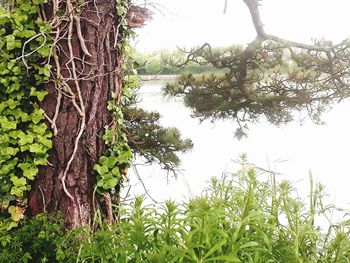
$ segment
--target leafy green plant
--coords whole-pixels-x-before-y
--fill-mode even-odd
[[[106,127],[104,137],[105,143],[109,148],[105,151],[104,155],[100,157],[97,163],[94,167],[94,170],[98,173],[97,180],[97,189],[100,194],[114,188],[122,183],[122,176],[126,174],[125,170],[130,166],[133,153],[128,143],[128,140],[124,128],[124,116],[120,104],[117,104],[116,100],[111,100],[107,106],[113,117],[113,125]],[[120,101],[123,102],[127,99],[128,94],[123,93]],[[128,90],[126,87],[124,90]]]
[[[122,90],[121,94],[112,93],[112,100],[109,101],[107,107],[111,114],[113,120],[111,125],[105,127],[105,133],[103,137],[107,147],[106,151],[99,159],[93,168],[97,174],[96,181],[97,193],[102,194],[108,192],[113,192],[118,193],[117,188],[122,184],[123,176],[130,165],[133,153],[128,144],[128,140],[124,128],[124,116],[122,110],[123,107],[128,98],[132,96],[132,91],[135,84],[125,79],[122,84],[121,90]],[[118,0],[117,3],[118,24],[122,28],[121,32],[123,41],[116,43],[125,61],[121,67],[125,70],[126,68],[131,67],[133,63],[129,61],[132,48],[127,40],[134,35],[133,29],[129,27],[126,17],[130,5],[129,1]]]
[[[314,184],[310,179],[311,185],[308,203],[299,198],[291,183],[284,181],[278,182],[273,173],[267,173],[251,165],[243,157],[241,170],[233,174],[227,173],[220,178],[213,178],[202,195],[186,202],[178,203],[169,200],[164,205],[146,204],[141,196],[129,203],[122,206],[118,224],[106,225],[97,217],[93,228],[77,229],[64,233],[61,221],[42,215],[27,222],[24,227],[1,233],[0,240],[0,262],[54,262],[218,262],[268,262],[289,263],[298,262],[337,263],[350,262],[350,224],[347,218],[340,222],[331,222],[320,225],[316,223],[320,217],[329,218],[329,214],[335,211],[333,207],[324,204],[324,188],[319,184]],[[14,261],[3,261],[8,258]]]
[[[42,21],[38,14],[39,6],[45,2],[44,0],[36,0],[34,1],[16,1],[16,6],[7,10],[0,6],[0,140],[0,220],[6,218],[10,230],[23,216],[27,202],[25,193],[31,189],[31,183],[35,178],[39,170],[39,166],[47,164],[48,151],[52,146],[51,133],[44,121],[44,111],[39,107],[48,91],[42,90],[42,84],[50,78],[50,65],[45,62],[49,56],[52,40],[49,35],[51,30],[49,24]],[[8,218],[12,218],[12,224]]]
[[[211,183],[202,196],[181,204],[170,201],[159,207],[152,205],[143,205],[143,199],[139,198],[124,207],[119,224],[111,230],[104,230],[98,233],[109,240],[104,246],[109,252],[104,250],[103,254],[108,255],[103,262],[107,262],[107,258],[119,259],[114,262],[289,262],[347,262],[350,258],[349,250],[350,242],[350,231],[348,221],[336,223],[330,222],[328,231],[322,231],[320,226],[315,223],[319,217],[326,217],[333,211],[329,206],[326,210],[323,202],[324,190],[322,186],[311,181],[309,204],[298,198],[295,190],[289,182],[285,181],[277,183],[273,173],[263,174],[256,168],[250,165],[243,158],[241,170],[234,174],[225,174],[221,179],[213,178]],[[118,237],[116,243],[111,244],[112,237],[116,232]],[[83,247],[82,251],[92,250],[90,242],[88,248]]]
[[[0,223],[0,263],[35,262],[55,262],[57,246],[61,238],[65,236],[63,220],[58,216],[37,215],[39,216],[29,220],[24,220],[22,226],[11,230],[12,231],[4,231],[2,228]]]

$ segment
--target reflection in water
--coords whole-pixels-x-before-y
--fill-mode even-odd
[[[277,179],[287,179],[295,182],[299,192],[304,196],[308,194],[309,170],[313,173],[314,179],[323,183],[333,202],[344,208],[349,205],[348,188],[350,181],[349,153],[350,149],[350,127],[347,114],[350,110],[350,102],[339,104],[330,112],[324,115],[324,120],[327,124],[322,126],[307,122],[302,126],[295,122],[279,128],[266,123],[251,125],[248,138],[244,138],[240,141],[234,138],[235,123],[230,121],[204,122],[200,124],[198,120],[190,117],[190,110],[183,105],[181,99],[170,99],[162,97],[160,84],[155,85],[145,85],[140,89],[139,94],[141,101],[138,106],[151,111],[157,111],[162,115],[161,124],[165,126],[174,126],[179,128],[184,137],[191,138],[194,144],[194,149],[189,153],[182,155],[182,170],[177,179],[170,177],[156,166],[145,167],[138,165],[138,171],[150,194],[153,198],[159,201],[166,199],[180,200],[200,193],[205,187],[211,176],[220,176],[224,170],[235,171],[237,166],[231,159],[237,159],[241,153],[247,153],[249,161],[261,167],[268,168],[281,173]],[[136,175],[131,172],[130,176],[131,194],[141,194],[145,192]]]

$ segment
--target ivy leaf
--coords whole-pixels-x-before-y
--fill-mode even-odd
[[[25,151],[29,150],[29,144],[21,146],[20,147],[21,152],[25,152]]]
[[[9,139],[9,134],[7,133],[0,133],[0,144],[4,143],[8,143]]]
[[[46,165],[48,161],[47,160],[47,156],[43,157],[38,157],[34,158],[34,164],[37,165]]]
[[[16,43],[15,36],[13,35],[8,35],[5,37],[6,41],[6,46],[7,50],[10,50],[8,51],[15,49],[16,47]]]
[[[14,129],[18,128],[17,127],[17,123],[14,121],[10,121],[5,117],[6,118],[2,118],[1,121],[1,126],[4,131],[8,131]]]
[[[111,171],[112,174],[116,177],[120,177],[120,170],[117,168],[113,168]]]
[[[106,166],[110,169],[112,169],[116,164],[118,160],[118,158],[114,156],[106,157],[107,156],[102,156],[99,161],[103,166]]]
[[[25,210],[24,208],[17,206],[11,206],[8,208],[8,212],[11,214],[11,218],[14,222],[18,222],[23,216],[23,214]]]
[[[9,162],[7,164],[3,164],[0,169],[0,177],[1,179],[2,175],[8,176],[14,169],[16,164],[17,164],[17,159],[15,159],[17,158],[13,159]]]
[[[97,181],[97,186],[98,186],[106,190],[113,188],[118,184],[119,179],[110,174],[107,175],[107,176],[99,178]]]
[[[121,5],[118,5],[117,12],[118,16],[122,16],[125,12],[125,7]]]
[[[29,147],[29,151],[33,153],[40,154],[44,154],[46,153],[46,149],[42,144],[36,143],[32,143],[34,144],[30,144]]]
[[[19,197],[23,197],[24,192],[26,191],[26,187],[24,186],[18,186],[20,187],[13,186],[11,189],[10,194],[11,192],[11,195]]]
[[[9,110],[5,110],[6,114],[14,116],[17,119],[15,120],[20,120],[21,118],[22,122],[24,122],[28,121],[28,114],[25,112],[20,109],[22,108],[15,108],[17,109]]]
[[[35,134],[42,135],[44,135],[46,133],[47,129],[47,127],[45,123],[40,123],[42,124],[33,125],[33,124],[29,126]]]
[[[15,91],[18,91],[20,88],[20,84],[16,83],[13,84],[8,86],[6,90],[6,93],[11,93]]]
[[[0,19],[9,18],[11,17],[10,12],[5,9],[6,8],[0,8]]]
[[[9,147],[3,147],[5,148],[0,148],[0,151],[1,155],[5,155],[6,157],[6,155],[15,156],[17,154],[18,150],[17,148]]]
[[[32,87],[31,89],[30,96],[34,96],[37,97],[40,102],[42,102],[47,94],[48,94],[48,92],[44,90],[42,91],[37,91],[36,88]]]
[[[14,186],[18,187],[25,186],[26,184],[26,179],[23,177],[20,178],[14,175],[12,176],[11,176],[10,180],[11,180]],[[17,166],[20,166],[22,164],[24,163],[22,163]]]
[[[10,137],[11,138],[17,139],[18,138],[23,134],[24,134],[24,132],[20,130],[13,130],[8,133],[8,134]]]
[[[42,54],[42,57],[49,57],[51,52],[51,49],[49,45],[45,45],[37,51],[41,56]],[[46,74],[45,74],[48,78],[50,75],[50,71],[48,71],[48,75]]]
[[[36,139],[36,143],[37,142],[43,145],[48,148],[52,148],[52,142],[51,140],[46,138],[42,136],[38,136]]]
[[[23,176],[30,180],[34,180],[35,178],[35,177],[39,171],[38,167],[34,166],[30,163],[21,163],[17,166],[23,171]],[[22,177],[21,179],[24,179],[24,182],[26,182],[25,178]]]
[[[93,170],[97,171],[98,174],[103,175],[107,173],[109,172],[107,171],[109,171],[107,167],[102,165],[96,164],[95,164],[93,168]]]
[[[45,97],[48,93],[47,91],[38,91],[37,93],[36,91],[36,96],[41,103],[43,101]]]
[[[20,134],[19,137],[20,138],[18,142],[19,147],[20,146],[28,144],[32,144],[34,140],[34,136],[30,134],[28,134],[22,133],[24,134]]]
[[[0,114],[7,106],[7,104],[5,102],[1,102],[0,105]]]
[[[28,179],[33,181],[38,173],[39,171],[39,169],[35,166],[31,166],[30,168],[23,171],[23,176],[24,176]]]
[[[8,101],[7,99],[7,104],[10,109],[13,109],[20,105],[20,102],[18,101],[12,100],[14,99],[9,99]]]
[[[44,110],[42,109],[37,109],[39,108],[35,109],[31,115],[31,120],[34,122],[32,123],[38,124],[43,118],[44,120]]]
[[[125,151],[119,155],[118,154],[118,159],[119,163],[128,163],[132,157],[132,153],[130,149],[129,149]]]
[[[44,75],[46,77],[50,77],[51,73],[51,71],[50,70],[52,66],[48,64],[44,64],[46,65],[42,67],[36,65],[35,67],[38,71],[40,75]]]

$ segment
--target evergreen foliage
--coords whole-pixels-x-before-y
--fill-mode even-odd
[[[313,46],[283,39],[265,32],[259,13],[259,5],[257,0],[243,0],[250,12],[257,35],[255,39],[246,46],[236,45],[223,50],[213,48],[207,43],[200,47],[192,49],[186,52],[186,58],[176,64],[182,67],[189,63],[196,63],[200,65],[210,65],[225,72],[225,74],[214,74],[210,76],[195,77],[191,74],[185,74],[176,85],[170,83],[165,90],[166,94],[174,96],[184,96],[186,105],[192,108],[194,117],[213,120],[229,118],[235,120],[239,126],[237,133],[238,137],[244,134],[248,127],[247,123],[265,119],[271,123],[277,125],[289,122],[295,119],[297,112],[301,113],[301,119],[307,116],[316,123],[322,123],[320,115],[334,104],[349,97],[350,40],[345,40],[338,44],[334,44],[329,41],[314,41]]]
[[[187,139],[182,139],[179,129],[173,127],[167,128],[162,127],[159,123],[160,113],[152,112],[148,112],[142,109],[134,107],[124,107],[125,120],[125,124],[130,147],[133,149],[136,154],[144,158],[147,163],[157,163],[164,169],[174,172],[177,167],[180,163],[180,160],[178,156],[179,153],[189,151],[193,146],[191,140]]]

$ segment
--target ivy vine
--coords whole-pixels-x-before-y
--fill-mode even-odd
[[[124,118],[122,110],[123,101],[129,98],[125,91],[129,89],[124,88],[124,90],[119,103],[115,95],[113,100],[109,101],[108,105],[108,109],[111,113],[113,117],[113,126],[105,126],[105,133],[103,137],[105,142],[108,147],[103,156],[99,157],[98,163],[94,166],[94,170],[98,173],[97,178],[97,189],[98,193],[102,194],[107,191],[114,189],[118,185],[122,183],[123,175],[126,175],[127,170],[131,163],[133,153],[128,143],[128,139],[124,130]]]
[[[50,54],[52,42],[50,25],[42,20],[38,15],[40,5],[44,3],[44,0],[18,0],[15,7],[8,10],[0,6],[0,130],[0,219],[11,218],[12,222],[7,226],[10,228],[17,225],[25,210],[27,201],[25,193],[31,189],[31,184],[37,175],[40,166],[47,164],[48,152],[52,145],[51,139],[52,135],[44,121],[45,117],[44,112],[39,106],[47,93],[42,87],[44,82],[48,81],[50,76],[50,65],[46,62]]]
[[[133,152],[128,143],[128,140],[125,131],[123,114],[122,109],[128,99],[132,98],[134,85],[131,81],[124,79],[121,86],[121,94],[112,94],[112,100],[109,101],[107,107],[113,117],[112,125],[106,126],[103,138],[107,146],[107,149],[103,155],[99,159],[94,168],[97,174],[96,181],[97,193],[102,194],[113,191],[116,187],[121,185],[123,181],[123,176],[126,175],[127,170],[131,163]],[[132,49],[128,41],[134,35],[134,31],[128,26],[127,15],[130,5],[129,1],[117,0],[117,10],[118,19],[117,23],[121,41],[116,44],[123,62],[120,67],[125,71],[132,67],[133,63],[128,60],[131,57]]]
[[[27,200],[26,193],[31,190],[31,185],[39,171],[39,166],[48,164],[48,152],[52,146],[52,134],[45,122],[45,111],[39,107],[47,94],[42,85],[49,80],[51,76],[49,58],[54,57],[51,53],[53,42],[50,24],[41,19],[39,13],[40,6],[47,0],[17,0],[16,5],[7,9],[0,7],[0,131],[0,227],[10,229],[18,224],[27,206]],[[107,106],[112,116],[112,124],[105,128],[104,140],[107,146],[107,151],[99,159],[95,166],[97,192],[102,195],[106,192],[110,192],[122,183],[122,179],[132,160],[133,152],[129,146],[124,126],[122,107],[132,95],[132,85],[128,80],[124,80],[121,89],[121,94],[112,94],[112,99]],[[129,59],[132,49],[127,40],[135,34],[128,25],[127,14],[130,5],[129,1],[117,0],[117,6],[119,39],[116,44],[122,59],[122,70],[130,69]]]

